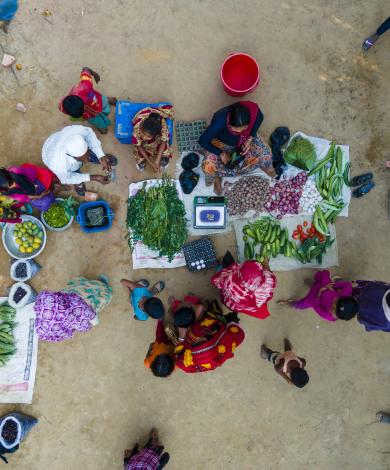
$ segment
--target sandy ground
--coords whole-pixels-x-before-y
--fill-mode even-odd
[[[209,297],[216,294],[209,285],[209,273],[194,275],[184,269],[133,273],[125,235],[125,205],[128,183],[138,178],[128,147],[119,144],[111,132],[102,138],[105,149],[119,156],[119,182],[107,187],[95,187],[117,212],[114,227],[107,233],[88,237],[76,225],[62,234],[50,233],[46,250],[39,258],[45,269],[32,281],[36,290],[61,288],[73,276],[106,273],[114,283],[114,302],[103,312],[100,326],[63,344],[40,344],[34,404],[15,408],[38,417],[41,421],[11,461],[9,468],[52,469],[121,469],[123,450],[145,436],[152,425],[157,426],[171,458],[170,469],[375,470],[390,468],[390,426],[374,423],[378,409],[389,410],[390,360],[389,336],[384,333],[367,333],[354,321],[348,324],[328,324],[309,312],[294,312],[270,303],[271,317],[264,322],[247,317],[241,319],[247,335],[235,358],[215,373],[190,376],[178,371],[170,379],[156,379],[143,366],[143,359],[154,332],[154,322],[140,323],[131,318],[127,295],[118,283],[122,277],[166,280],[165,300],[170,293],[180,297],[190,290]],[[368,197],[351,203],[350,218],[337,220],[340,267],[333,271],[347,278],[381,279],[389,281],[389,224],[386,200],[390,182],[383,161],[390,158],[390,131],[389,126],[390,32],[367,55],[361,52],[361,40],[389,15],[385,0],[359,1],[291,0],[276,2],[271,0],[125,1],[96,2],[91,0],[32,0],[23,3],[7,37],[0,32],[0,42],[5,51],[15,55],[24,68],[14,76],[9,70],[0,69],[0,164],[39,162],[43,139],[69,122],[57,109],[57,101],[76,82],[81,65],[88,65],[101,73],[101,92],[135,100],[170,100],[175,104],[178,120],[209,118],[214,111],[232,101],[222,90],[218,76],[220,64],[231,51],[244,50],[259,58],[263,83],[250,98],[258,102],[266,116],[261,130],[266,139],[278,124],[350,145],[353,174],[369,169],[375,172],[376,189]],[[299,390],[287,386],[259,356],[261,341],[281,349],[283,336],[288,335],[300,355],[306,357],[311,380],[307,389]],[[302,281],[313,273],[307,270],[279,274],[275,299],[301,295],[306,291]],[[234,249],[234,236],[214,237],[220,255],[226,247]],[[3,291],[9,283],[7,256],[0,254]],[[13,110],[19,100],[29,106],[26,115]],[[16,407],[0,406],[1,415]],[[47,8],[53,15],[45,18],[40,13]]]

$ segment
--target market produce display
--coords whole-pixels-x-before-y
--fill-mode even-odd
[[[1,304],[0,309],[0,366],[4,366],[8,362],[12,356],[16,352],[15,341],[13,331],[16,325],[14,320],[16,315],[15,309],[6,304]]]
[[[18,248],[19,252],[24,253],[32,253],[40,248],[43,242],[44,234],[43,232],[37,224],[30,221],[26,221],[21,223],[15,224],[13,234],[14,240]]]
[[[235,183],[226,182],[224,185],[224,194],[227,198],[227,211],[230,216],[241,216],[252,210],[257,214],[262,212],[264,208],[263,204],[269,188],[269,181],[261,176],[248,176],[242,178]]]
[[[304,228],[299,224],[293,234],[293,240],[289,240],[289,234],[287,229],[281,227],[279,221],[269,217],[264,217],[256,221],[243,226],[244,254],[245,259],[255,259],[259,262],[263,262],[267,258],[275,257],[281,255],[295,258],[303,264],[310,263],[315,259],[320,265],[324,255],[334,242],[330,237],[318,232],[313,223],[305,232]],[[303,224],[309,227],[309,223],[306,220]],[[294,240],[300,241],[299,246]]]
[[[297,136],[292,139],[285,152],[284,157],[287,163],[303,170],[311,170],[316,162],[316,154],[314,145],[307,139],[301,136]]]
[[[307,181],[307,172],[301,172],[292,178],[283,177],[273,185],[270,187],[264,202],[264,206],[266,210],[279,219],[280,219],[287,214],[299,214],[299,207],[300,199],[302,195],[304,186]]]
[[[299,201],[300,210],[304,213],[310,214],[314,214],[317,206],[323,199],[321,195],[316,186],[316,184],[312,179],[308,179],[303,189],[303,191]]]
[[[49,208],[49,209],[42,214],[44,220],[48,226],[55,228],[61,228],[67,225],[70,221],[73,216],[74,216],[76,207],[78,204],[76,200],[70,196],[70,197],[65,200],[56,200]]]
[[[129,229],[129,244],[132,249],[136,241],[142,241],[148,248],[158,251],[160,257],[167,256],[170,262],[179,251],[180,251],[188,236],[185,214],[185,208],[177,193],[175,182],[164,175],[157,185],[147,188],[147,183],[145,182],[142,188],[132,197],[128,198],[127,221],[127,225]]]

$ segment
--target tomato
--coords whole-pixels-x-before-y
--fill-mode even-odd
[[[298,233],[294,232],[292,237],[294,238],[292,239],[298,240],[296,239],[300,239],[300,237]]]
[[[303,224],[304,227],[307,227],[308,226],[308,222],[306,221],[304,221]]]
[[[302,229],[302,225],[298,225],[297,228],[298,231],[301,232],[302,232],[303,228]]]
[[[319,240],[321,243],[325,242],[326,239],[325,236],[321,235],[319,236]]]

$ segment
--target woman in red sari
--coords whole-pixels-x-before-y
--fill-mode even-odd
[[[259,263],[255,261],[246,261],[242,264],[234,263],[218,272],[212,277],[211,281],[214,286],[219,289],[222,303],[230,309],[236,312],[248,314],[257,318],[264,319],[270,315],[267,306],[267,302],[271,300],[273,296],[273,292],[276,286],[276,276],[270,271],[268,262]]]

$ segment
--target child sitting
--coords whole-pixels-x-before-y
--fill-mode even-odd
[[[136,166],[139,171],[144,171],[147,161],[156,173],[167,167],[172,156],[170,145],[170,136],[167,119],[173,120],[174,116],[174,108],[170,105],[165,105],[155,108],[147,107],[138,112],[133,119],[133,130],[132,143],[134,146],[134,157],[136,161]]]
[[[149,290],[149,282],[145,279],[135,282],[126,279],[122,279],[121,284],[129,290],[131,303],[134,310],[134,318],[138,320],[145,321],[150,317],[154,319],[159,319],[163,317],[165,312],[163,304],[160,299],[154,297],[164,289],[165,285],[163,281],[158,282]]]

